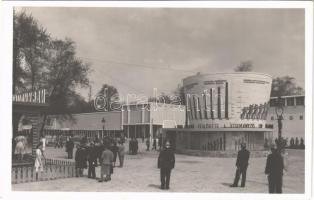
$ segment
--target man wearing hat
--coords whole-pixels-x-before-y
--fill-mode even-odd
[[[246,177],[246,173],[248,165],[248,161],[249,159],[250,153],[246,148],[246,144],[244,143],[241,144],[241,149],[238,153],[236,162],[236,166],[237,168],[235,178],[233,184],[232,183],[231,187],[238,187],[238,182],[240,178],[241,174],[242,176],[241,183],[241,187],[245,187]]]
[[[175,158],[173,150],[170,147],[170,143],[171,142],[167,141],[163,150],[161,151],[160,152],[158,159],[158,168],[160,168],[161,190],[162,189],[169,189],[169,187],[171,171],[174,167],[175,163]]]
[[[282,183],[284,164],[283,157],[281,156],[280,151],[279,149],[275,149],[275,148],[273,145],[271,148],[271,154],[268,155],[265,169],[265,173],[268,177],[269,189],[269,193],[282,193]]]

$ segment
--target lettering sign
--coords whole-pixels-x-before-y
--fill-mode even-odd
[[[255,124],[230,124],[230,128],[255,128]]]
[[[261,80],[254,80],[248,79],[244,79],[243,82],[245,83],[249,83],[264,84],[269,84],[269,82]]]
[[[228,81],[224,80],[212,80],[210,81],[204,81],[204,85],[218,84],[222,84]]]
[[[219,124],[198,124],[198,128],[219,128]]]

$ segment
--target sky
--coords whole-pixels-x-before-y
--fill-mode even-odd
[[[195,8],[57,8],[32,7],[23,9],[37,19],[40,24],[45,27],[52,37],[60,39],[71,38],[76,44],[78,57],[91,64],[91,72],[89,76],[92,87],[92,95],[96,94],[104,83],[115,86],[118,90],[121,97],[125,98],[127,94],[132,93],[139,95],[153,96],[153,88],[157,88],[157,93],[163,92],[167,94],[172,93],[185,77],[198,73],[231,72],[243,61],[250,60],[253,64],[253,71],[267,73],[274,77],[288,75],[296,78],[297,84],[304,88],[304,52],[305,39],[304,34],[304,9],[241,9]],[[78,89],[84,97],[88,97],[88,90]]]

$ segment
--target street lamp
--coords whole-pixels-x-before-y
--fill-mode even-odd
[[[278,138],[276,143],[277,143],[278,148],[280,148],[284,147],[282,135],[282,126],[283,126],[282,124],[284,108],[283,100],[279,95],[278,98],[276,100],[275,111],[277,116],[278,126]]]
[[[103,125],[102,138],[103,139],[105,129],[105,125],[106,119],[105,121],[104,116],[101,121]]]

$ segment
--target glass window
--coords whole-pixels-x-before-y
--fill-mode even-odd
[[[271,120],[274,120],[274,116],[271,116]]]
[[[303,120],[303,115],[300,115],[299,119],[302,120]]]
[[[304,105],[304,97],[296,97],[296,105]]]
[[[289,120],[293,120],[293,116],[289,116]]]
[[[274,107],[276,104],[276,99],[270,99],[270,107]]]
[[[292,97],[293,98],[289,97],[291,98],[287,98],[287,106],[294,106],[294,98]]]

